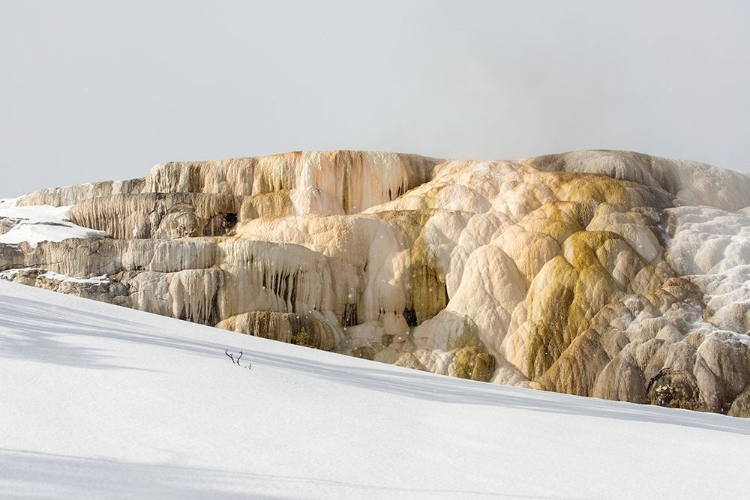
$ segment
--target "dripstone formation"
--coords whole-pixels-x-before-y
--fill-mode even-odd
[[[110,237],[0,245],[0,269],[6,279],[244,333],[458,377],[601,398],[750,416],[750,177],[699,163],[614,151],[582,151],[514,161],[457,161],[388,153],[335,151],[287,153],[268,157],[159,164],[145,178],[41,190],[19,199],[16,204],[70,206],[66,217],[78,226],[104,231]],[[102,277],[96,280],[50,278],[49,270],[72,278]],[[11,230],[14,221],[4,220],[0,232]]]

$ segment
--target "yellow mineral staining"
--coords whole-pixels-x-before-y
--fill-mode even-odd
[[[519,367],[525,375],[531,379],[539,378],[562,353],[572,340],[568,331],[568,325],[571,306],[574,300],[578,274],[575,268],[562,257],[557,257],[548,262],[532,284],[526,297],[527,320],[528,324],[525,343],[527,345],[525,356]]]
[[[293,213],[292,201],[288,190],[280,190],[274,192],[249,196],[245,197],[242,203],[240,212],[239,221],[242,222],[258,218],[279,218],[287,216]]]
[[[401,281],[405,284],[406,300],[403,310],[397,312],[407,312],[406,319],[407,324],[413,327],[434,316],[447,305],[448,299],[446,288],[445,272],[440,266],[435,252],[426,240],[425,227],[432,216],[433,211],[410,211],[383,212],[378,215],[402,233],[404,245],[407,250],[404,254],[407,271],[401,275]]]
[[[583,229],[575,217],[562,208],[566,208],[564,204],[550,202],[524,216],[519,225],[527,231],[532,232],[545,234],[551,237],[560,245],[571,235]],[[568,207],[572,207],[575,205],[569,204]]]
[[[430,318],[446,307],[448,300],[444,275],[437,267],[437,259],[435,255],[424,242],[423,238],[419,237],[413,244],[411,248],[409,265],[410,271],[407,289],[409,294],[411,307],[414,311],[417,324]]]
[[[291,152],[280,155],[276,155],[260,158],[257,161],[253,175],[253,194],[259,194],[285,190],[295,189],[301,176],[300,167],[303,153],[299,152]]]
[[[265,157],[196,162],[170,162],[153,167],[145,179],[42,190],[20,201],[72,206],[67,216],[78,225],[105,230],[114,238],[0,247],[1,268],[43,268],[73,276],[109,276],[109,285],[54,285],[33,269],[17,273],[18,280],[245,333],[452,376],[627,401],[750,415],[750,287],[750,177],[692,162],[681,162],[618,151],[583,151],[516,161],[437,160],[413,155],[349,151],[287,153]]]
[[[617,234],[609,232],[599,231],[580,231],[571,235],[563,244],[563,253],[566,259],[579,271],[592,266],[599,267],[603,267],[598,254],[600,254],[603,247],[609,240],[621,238]]]
[[[572,347],[573,342],[590,326],[593,316],[611,302],[617,300],[627,292],[627,284],[622,278],[619,283],[612,277],[613,273],[619,277],[636,274],[629,268],[641,269],[645,264],[635,256],[612,259],[611,255],[626,256],[633,251],[615,233],[580,231],[570,236],[563,245],[563,255],[552,259],[535,278],[526,297],[527,323],[524,336],[529,340],[522,343],[521,351],[526,350],[522,371],[532,379],[540,378],[563,354],[569,347],[574,351],[591,340],[581,340],[578,347]],[[575,372],[579,356],[557,364],[555,372],[576,373],[586,379],[580,371]],[[554,377],[556,390],[562,387],[569,391],[567,376],[561,375]],[[588,374],[589,383],[584,384],[585,390],[573,392],[586,395],[592,382]],[[627,269],[619,270],[611,264],[623,264]]]
[[[340,334],[324,320],[312,314],[283,313],[267,311],[255,311],[230,317],[218,323],[217,327],[228,330],[265,338],[331,351],[340,340]]]
[[[477,344],[460,349],[456,351],[453,360],[453,365],[456,377],[481,381],[489,381],[494,373],[495,365],[495,357],[486,352],[486,348],[481,344]]]
[[[580,207],[577,219],[584,228],[593,215],[593,210],[597,205],[605,202],[622,210],[636,206],[643,206],[654,202],[640,186],[617,181],[604,177],[565,173],[547,174],[550,178],[549,182],[553,190],[562,199],[575,203]]]
[[[583,334],[576,338],[573,342],[540,378],[539,382],[544,389],[583,396],[591,396],[597,378],[601,372],[611,360],[601,344],[601,336],[597,330],[591,328]]]
[[[692,161],[672,160],[624,151],[578,151],[529,159],[524,162],[540,170],[551,171],[586,172],[606,176],[613,179],[631,181],[648,188],[657,188],[666,192],[675,197],[679,205],[706,205],[730,211],[735,211],[750,205],[750,178],[738,172],[718,168]]]

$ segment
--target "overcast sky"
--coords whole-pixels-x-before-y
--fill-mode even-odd
[[[369,149],[419,153],[430,156],[493,159],[517,158],[584,148],[628,149],[668,157],[693,159],[750,172],[750,134],[750,1],[404,1],[243,1],[107,2],[65,1],[2,1],[0,8],[0,196],[15,196],[38,188],[90,181],[142,177],[153,164],[166,161],[261,155],[303,149]]]

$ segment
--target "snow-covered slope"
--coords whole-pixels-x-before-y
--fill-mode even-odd
[[[0,498],[344,498],[744,498],[749,493],[743,468],[750,448],[750,420],[513,388],[440,376],[229,332],[12,283],[0,284]],[[244,353],[238,367],[224,353]]]
[[[62,206],[58,207],[47,205],[19,207],[15,205],[16,199],[1,199],[0,204],[0,244],[18,244],[25,241],[32,247],[43,241],[53,241],[57,242],[72,238],[103,238],[107,236],[106,232],[81,227],[72,223],[64,217],[70,206]]]

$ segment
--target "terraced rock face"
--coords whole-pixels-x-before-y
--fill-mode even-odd
[[[750,177],[694,162],[673,161],[627,152],[585,151],[514,161],[446,161],[413,155],[338,151],[292,153],[266,157],[156,165],[144,179],[42,190],[18,200],[17,205],[71,205],[66,217],[72,222],[112,237],[0,245],[0,274],[8,279],[250,334],[460,377],[604,398],[750,416]],[[17,219],[2,219],[3,232],[11,231]]]

